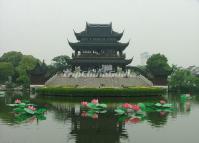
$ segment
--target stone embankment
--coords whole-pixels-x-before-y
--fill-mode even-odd
[[[147,79],[143,76],[130,73],[126,73],[118,74],[120,73],[102,74],[91,74],[85,73],[87,74],[77,73],[71,73],[69,74],[56,74],[45,83],[46,86],[63,86],[82,87],[90,87],[94,88],[109,87],[117,87],[115,88],[134,86],[153,86],[152,82]]]

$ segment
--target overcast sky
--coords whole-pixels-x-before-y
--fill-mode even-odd
[[[30,54],[42,60],[43,59],[48,63],[50,63],[51,59],[56,56],[65,54],[71,56],[72,51],[67,42],[67,37],[72,43],[76,41],[73,31],[74,28],[77,32],[79,32],[85,29],[86,21],[90,23],[108,23],[112,22],[114,30],[120,32],[126,30],[121,41],[124,42],[131,40],[130,45],[126,48],[125,52],[128,58],[134,57],[133,65],[140,64],[140,53],[144,52],[165,54],[168,58],[170,64],[176,64],[180,66],[199,65],[199,0],[0,0],[0,56],[5,52],[13,50],[22,52],[25,54]]]

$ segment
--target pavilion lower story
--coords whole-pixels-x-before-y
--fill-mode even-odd
[[[128,60],[122,59],[116,59],[112,60],[98,59],[99,60],[93,59],[82,59],[84,60],[76,59],[72,59],[71,62],[72,71],[76,71],[74,70],[79,67],[81,71],[91,71],[93,70],[98,71],[102,70],[100,71],[112,71],[117,72],[118,68],[120,68],[123,70],[121,71],[126,71],[126,67],[132,60],[133,59]]]

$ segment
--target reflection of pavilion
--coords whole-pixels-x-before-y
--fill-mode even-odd
[[[93,119],[89,117],[82,117],[81,115],[81,111],[80,107],[76,106],[77,107],[73,106],[61,106],[64,108],[61,108],[60,106],[56,109],[59,110],[62,112],[67,112],[67,117],[65,117],[66,120],[70,119],[71,121],[71,133],[70,131],[71,136],[75,136],[76,140],[76,142],[93,143],[105,143],[103,142],[112,143],[116,143],[120,142],[120,138],[128,138],[128,136],[124,128],[124,124],[120,123],[117,122],[117,117],[116,119],[114,113],[111,109],[110,111],[104,114],[99,114],[98,119]]]
[[[122,124],[117,124],[117,122],[115,118],[114,119],[113,114],[103,114],[105,115],[100,115],[98,119],[96,120],[90,118],[86,118],[80,117],[79,124],[79,126],[75,127],[72,128],[72,132],[70,133],[75,133],[77,136],[77,142],[84,142],[89,143],[97,142],[101,143],[106,142],[111,143],[115,143],[120,141],[120,137],[122,136],[127,138],[128,137],[123,128]]]
[[[126,131],[123,123],[117,123],[118,117],[114,115],[113,109],[109,109],[107,113],[103,114],[99,114],[98,119],[93,119],[90,117],[82,117],[81,114],[82,112],[79,104],[74,104],[74,101],[67,99],[68,103],[61,102],[60,103],[58,99],[53,99],[50,103],[55,111],[56,120],[57,119],[61,121],[59,122],[63,122],[63,120],[68,120],[71,124],[71,130],[69,135],[73,137],[74,138],[75,137],[76,142],[95,142],[99,143],[106,142],[112,142],[114,143],[119,142],[124,139],[127,139],[129,135],[128,135],[127,131]],[[189,111],[183,110],[186,103],[182,104],[179,99],[179,97],[177,97],[173,96],[168,98],[169,103],[171,103],[175,106],[175,110],[171,113],[163,111],[155,111],[147,112],[146,115],[146,121],[152,126],[156,128],[165,126],[167,123],[169,116],[176,118],[176,115],[180,113],[187,114],[190,110]],[[133,100],[135,101],[133,102],[144,102],[143,100],[141,101],[137,99],[138,101]],[[121,102],[125,102],[120,99],[118,100]],[[78,102],[80,101],[75,101]]]
[[[98,119],[96,119],[81,117],[79,113],[79,115],[71,113],[73,114],[71,117],[72,125],[72,129],[71,134],[75,134],[76,136],[76,141],[79,142],[93,143],[93,142],[97,143],[101,143],[105,142],[110,143],[115,143],[120,142],[120,138],[121,136],[127,138],[128,136],[125,131],[121,123],[119,125],[114,117],[114,115],[113,113],[101,114]]]

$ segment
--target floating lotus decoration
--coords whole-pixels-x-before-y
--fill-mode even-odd
[[[158,109],[167,108],[172,108],[172,104],[167,103],[165,100],[160,100],[160,102],[153,105],[155,108],[160,108]]]
[[[98,119],[98,115],[99,117],[98,113],[95,112],[91,110],[87,111],[83,111],[81,114],[81,116],[85,118],[86,117],[90,117],[94,119]]]
[[[122,104],[115,109],[116,115],[118,117],[118,121],[121,122],[128,122],[136,124],[137,123],[144,120],[146,116],[146,112],[160,112],[160,115],[164,116],[168,112],[173,111],[173,109],[172,104],[167,103],[165,100],[161,100],[157,103],[140,103],[136,104],[126,103]],[[81,114],[82,117],[89,117],[94,119],[98,119],[100,113],[106,113],[107,104],[101,104],[98,99],[92,99],[91,102],[83,101],[81,102],[81,106],[83,110]]]
[[[163,111],[166,112],[170,112],[174,110],[173,105],[169,103],[168,103],[164,100],[160,100],[159,102],[155,103],[146,103],[145,106],[145,111],[148,112],[152,112],[156,111],[159,112]]]
[[[142,110],[141,109],[139,105],[132,104],[126,103],[125,103],[120,106],[116,108],[118,109],[115,109],[115,112],[120,115],[127,114],[136,113],[140,113],[138,112]]]
[[[21,100],[20,99],[16,99],[15,102],[15,104],[20,104],[21,102]]]
[[[107,105],[105,104],[99,103],[99,100],[97,99],[92,99],[91,102],[82,101],[81,104],[81,106],[85,109],[87,110],[85,112],[84,110],[81,114],[82,117],[90,117],[94,119],[98,119],[98,114],[101,113],[106,113],[106,111]]]
[[[81,103],[82,107],[83,107],[94,110],[103,110],[107,108],[107,105],[105,104],[100,104],[98,100],[99,99],[92,99],[94,100],[90,100],[92,101],[88,103],[89,102],[83,101]]]
[[[126,119],[125,122],[126,123],[130,122],[131,123],[136,124],[141,122],[143,120],[141,118],[137,117],[131,117],[133,118]]]
[[[16,116],[16,120],[20,122],[28,119],[33,118],[33,116],[40,120],[44,120],[47,118],[44,116],[44,112],[48,111],[47,110],[46,108],[38,106],[39,105],[31,104],[28,100],[24,100],[16,99],[14,104],[8,104],[8,106],[12,107],[16,107],[13,110]]]
[[[137,123],[145,119],[146,112],[160,112],[161,114],[162,115],[167,113],[165,112],[169,112],[173,110],[172,104],[167,103],[165,100],[161,100],[157,103],[141,103],[135,104],[125,103],[118,107],[113,111],[115,111],[118,116],[119,114],[118,121],[121,122],[126,122]]]
[[[137,104],[137,105],[135,104],[125,103],[115,109],[114,111],[115,111],[118,116],[119,114],[118,120],[119,122],[123,122],[127,123],[125,122],[137,123],[144,119],[145,115],[145,112],[144,114],[143,109],[145,109],[145,108],[144,104]]]

